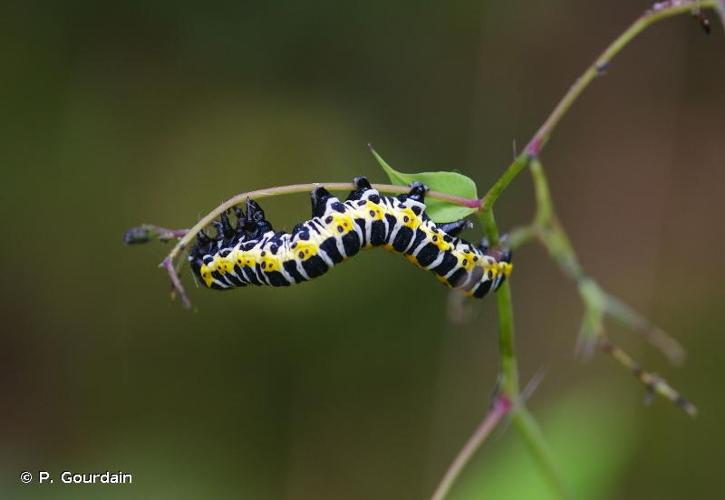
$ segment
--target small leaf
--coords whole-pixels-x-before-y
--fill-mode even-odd
[[[431,190],[453,195],[469,199],[478,199],[476,183],[468,177],[459,173],[450,171],[411,173],[405,173],[395,170],[382,159],[372,147],[369,147],[372,153],[393,184],[400,185],[409,185],[416,180],[423,183]],[[463,218],[477,211],[476,209],[457,205],[449,202],[428,198],[426,202],[426,213],[435,222],[449,222]]]

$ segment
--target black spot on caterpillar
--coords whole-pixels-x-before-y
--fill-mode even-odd
[[[426,215],[424,199],[427,188],[421,183],[413,183],[408,193],[395,197],[383,196],[363,177],[354,178],[355,188],[343,203],[321,186],[311,193],[312,218],[295,226],[290,233],[274,231],[260,206],[252,199],[247,200],[246,213],[240,208],[235,208],[236,223],[233,227],[227,212],[214,223],[217,235],[213,238],[202,232],[198,233],[196,245],[190,251],[189,259],[194,273],[207,287],[220,290],[250,285],[263,286],[289,286],[323,275],[335,265],[352,257],[362,249],[381,246],[388,250],[403,254],[413,264],[433,272],[439,280],[450,287],[460,289],[468,295],[480,298],[499,287],[512,271],[511,254],[508,250],[489,249],[483,244],[475,245],[457,237],[469,223],[463,220],[437,225]]]

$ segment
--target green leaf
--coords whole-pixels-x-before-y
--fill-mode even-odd
[[[374,149],[370,147],[372,153],[393,184],[400,185],[408,185],[415,181],[420,181],[432,190],[470,199],[478,199],[476,183],[468,177],[456,172],[448,171],[412,173],[403,173],[394,169],[382,159]],[[433,221],[438,223],[458,220],[476,212],[476,209],[458,205],[448,202],[428,198],[426,202],[426,212]]]

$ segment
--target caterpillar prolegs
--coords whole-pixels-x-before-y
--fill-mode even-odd
[[[206,287],[222,290],[250,285],[263,286],[287,286],[303,282],[322,275],[336,265],[354,256],[362,249],[377,247],[402,254],[413,264],[433,272],[440,281],[471,296],[480,298],[499,287],[512,271],[511,254],[508,250],[493,249],[484,244],[474,245],[457,236],[469,224],[465,219],[438,225],[426,215],[424,199],[427,188],[421,183],[412,184],[409,192],[395,197],[380,195],[363,176],[354,179],[355,188],[343,203],[321,186],[311,192],[312,218],[295,226],[290,233],[274,231],[260,206],[252,199],[247,200],[246,213],[240,208],[235,208],[236,224],[232,225],[228,214],[223,214],[215,224],[217,235],[213,238],[201,231],[189,257],[194,273]]]

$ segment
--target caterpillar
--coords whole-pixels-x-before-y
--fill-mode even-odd
[[[512,271],[510,250],[488,248],[485,242],[475,245],[457,237],[470,223],[464,219],[437,225],[426,215],[424,199],[427,187],[418,182],[412,184],[408,193],[394,197],[381,195],[364,177],[355,177],[354,189],[343,202],[320,186],[311,192],[312,218],[295,226],[290,233],[275,231],[259,204],[250,198],[246,202],[246,212],[235,206],[236,223],[234,227],[226,211],[215,223],[216,236],[212,237],[201,231],[189,253],[190,265],[197,279],[208,288],[223,290],[250,285],[282,287],[304,282],[324,274],[337,264],[354,256],[362,249],[377,247],[402,254],[415,265],[433,272],[439,281],[470,296],[481,298],[491,290],[497,290]]]

